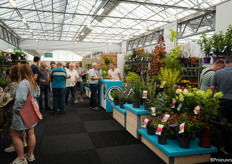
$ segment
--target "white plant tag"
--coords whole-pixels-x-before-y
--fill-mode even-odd
[[[141,98],[146,99],[147,99],[147,90],[144,90],[143,93],[143,97]]]
[[[169,114],[165,114],[164,119],[163,117],[162,122],[167,122],[168,118],[169,120],[170,115]]]
[[[151,107],[152,116],[156,116],[156,108],[155,107]]]
[[[142,124],[142,128],[146,128],[147,125],[149,121],[150,120],[146,118],[144,121],[143,126]]]
[[[164,88],[164,87],[166,83],[166,81],[163,81],[161,85],[160,84],[160,88]]]
[[[179,134],[184,133],[184,129],[185,123],[181,123],[183,124],[180,124],[179,130]]]
[[[161,135],[163,127],[162,123],[161,125],[160,123],[157,128],[156,133],[157,135]]]

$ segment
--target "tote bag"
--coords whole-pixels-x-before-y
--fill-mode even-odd
[[[24,123],[27,126],[25,127],[29,127],[34,124],[40,121],[41,119],[42,121],[42,116],[37,106],[36,105],[35,101],[32,95],[30,87],[28,83],[27,81],[27,83],[29,90],[29,95],[23,107],[22,108],[19,112],[22,118]]]

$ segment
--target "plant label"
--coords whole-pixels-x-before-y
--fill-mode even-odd
[[[178,113],[179,112],[182,106],[182,103],[180,103],[177,109]]]
[[[210,54],[213,54],[213,49],[211,49],[210,52]]]
[[[198,106],[196,106],[193,112],[195,113],[193,114],[199,114],[200,110],[200,107]]]
[[[169,120],[170,115],[169,114],[165,114],[164,119],[163,117],[162,122],[167,122],[168,118]]]
[[[172,107],[170,108],[175,108],[176,101],[174,99],[172,102]]]
[[[162,123],[161,125],[160,123],[157,128],[156,133],[157,135],[161,135],[163,127]]]
[[[180,124],[179,130],[179,134],[184,133],[184,131],[185,123],[181,123],[183,124]]]
[[[164,88],[164,87],[166,83],[166,81],[163,81],[161,85],[160,84],[160,88]]]
[[[151,110],[152,116],[156,116],[156,108],[155,107],[151,107]]]
[[[146,99],[147,99],[147,90],[144,90],[143,93],[143,97],[141,98]]]
[[[143,61],[143,57],[142,56],[141,61]]]
[[[146,118],[143,123],[142,128],[146,128],[147,125],[149,121],[150,120]]]
[[[226,51],[227,46],[225,46],[222,50],[221,52],[224,53],[225,49]]]

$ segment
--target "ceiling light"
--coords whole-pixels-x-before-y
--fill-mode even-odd
[[[30,32],[32,33],[33,32],[30,28],[29,31]]]
[[[27,22],[23,17],[22,22],[26,24]]]
[[[15,0],[8,0],[11,5],[13,8],[17,8],[17,6],[15,2],[13,1]]]
[[[38,39],[36,39],[36,42],[38,42]]]
[[[82,32],[81,35],[84,35],[84,32]]]
[[[32,37],[35,39],[36,39],[36,36]]]
[[[76,41],[79,41],[79,38],[77,38]]]
[[[78,42],[75,41],[74,43],[76,44]]]
[[[104,8],[101,8],[97,13],[97,15],[100,15],[104,12]]]

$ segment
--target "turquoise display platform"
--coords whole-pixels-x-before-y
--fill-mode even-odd
[[[133,108],[133,105],[131,104],[125,104],[124,107],[134,113],[138,115],[143,114],[149,114],[150,112],[150,110],[144,110],[144,106],[140,106],[140,108]]]
[[[126,109],[125,108],[123,109],[119,107],[121,106],[115,106],[114,103],[111,103],[111,106],[117,110],[121,113],[125,115],[126,115]],[[124,106],[125,106],[125,105],[124,104]]]
[[[89,91],[91,90],[87,87],[84,88]]]
[[[212,146],[211,148],[203,148],[198,146],[199,140],[197,137],[196,139],[191,141],[191,144],[189,149],[184,149],[180,147],[179,146],[178,140],[172,140],[168,139],[166,145],[162,145],[158,144],[158,136],[156,135],[148,135],[147,133],[147,129],[138,129],[138,133],[140,134],[154,145],[168,156],[171,157],[184,156],[193,155],[206,154],[215,153],[217,152],[217,148]]]

